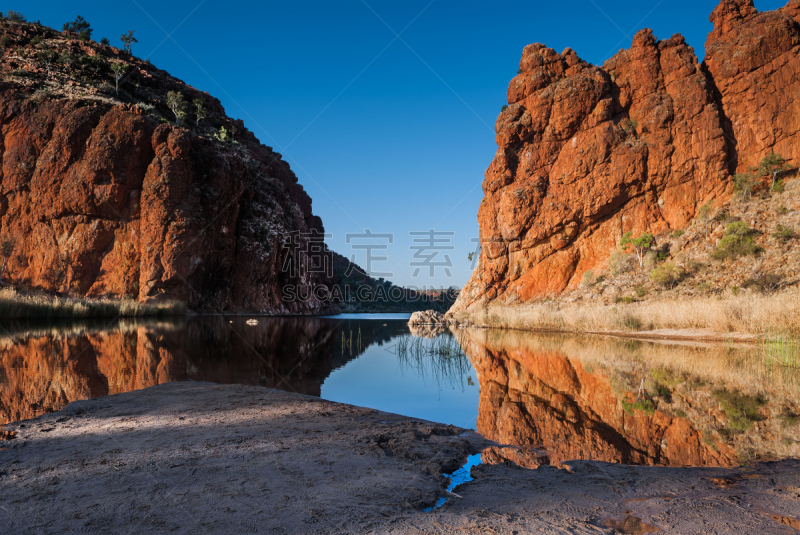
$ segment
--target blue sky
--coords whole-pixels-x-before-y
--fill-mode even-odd
[[[622,48],[629,47],[633,34],[643,27],[652,27],[658,39],[682,32],[701,58],[714,1],[660,0],[627,1],[577,0],[572,2],[443,0],[253,1],[147,0],[91,1],[38,0],[6,6],[56,29],[80,13],[93,25],[95,40],[107,36],[118,47],[120,34],[133,28],[139,41],[132,52],[220,99],[231,117],[242,119],[261,141],[283,154],[313,199],[314,213],[323,217],[330,247],[349,257],[353,252],[344,235],[369,230],[396,236],[385,261],[372,264],[372,271],[392,272],[395,283],[411,285],[463,286],[472,271],[467,257],[478,234],[477,211],[482,196],[481,183],[496,150],[493,127],[525,45],[539,41],[560,52],[569,45],[584,59],[598,65]],[[415,279],[409,231],[455,231],[449,256],[453,266],[449,278],[440,267],[432,279],[425,268]],[[786,2],[756,1],[758,10],[776,9]],[[357,261],[364,265],[364,251],[358,251]]]

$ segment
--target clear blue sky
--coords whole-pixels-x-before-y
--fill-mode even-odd
[[[230,117],[241,118],[260,140],[283,154],[313,199],[314,212],[323,218],[331,247],[348,257],[352,252],[344,235],[365,230],[396,235],[387,262],[374,263],[372,271],[393,272],[397,284],[463,286],[471,272],[467,254],[475,247],[469,240],[478,236],[477,211],[482,195],[481,182],[496,150],[493,127],[524,46],[538,41],[560,51],[569,46],[584,59],[598,65],[631,42],[633,34],[643,27],[652,27],[658,39],[681,32],[702,59],[709,15],[718,2],[711,0],[576,0],[572,2],[443,0],[234,1],[164,0],[72,1],[41,0],[6,5],[57,29],[80,13],[93,25],[96,41],[106,35],[116,46],[123,31],[136,30],[135,56],[149,57],[156,66],[221,99]],[[453,251],[447,251],[453,264],[450,278],[439,268],[432,280],[425,269],[413,280],[409,232],[432,229],[455,232]],[[755,2],[759,10],[775,9],[786,2],[762,0]],[[357,259],[363,266],[364,250]]]

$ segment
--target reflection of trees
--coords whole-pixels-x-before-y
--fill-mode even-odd
[[[534,466],[544,461],[541,453],[530,448],[543,448],[549,454],[549,462],[557,464],[572,459],[589,459],[647,465],[735,465],[743,460],[795,457],[800,453],[797,440],[800,426],[788,427],[785,422],[798,412],[796,390],[767,376],[754,375],[750,366],[734,367],[731,363],[747,361],[747,349],[713,346],[672,345],[586,336],[543,335],[532,333],[504,333],[467,330],[461,344],[476,369],[480,383],[478,431],[493,440],[519,448],[494,449],[486,462],[499,462],[506,458]]]
[[[386,343],[393,334],[405,330],[404,322],[387,322],[383,323],[315,318],[260,318],[257,325],[247,326],[245,317],[227,318],[213,316],[193,319],[180,324],[127,322],[117,322],[111,326],[94,323],[52,325],[45,328],[19,325],[11,336],[0,338],[0,423],[32,417],[58,409],[72,401],[133,390],[177,380],[211,381],[220,383],[261,385],[318,396],[322,383],[332,370],[357,357],[372,343]],[[340,351],[341,336],[354,330],[361,333],[361,347],[344,353]]]

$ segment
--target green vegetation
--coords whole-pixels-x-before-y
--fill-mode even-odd
[[[633,247],[635,253],[638,259],[640,268],[644,267],[644,255],[651,248],[654,243],[654,238],[652,234],[648,233],[644,233],[634,239],[632,236],[632,230],[623,235],[620,244],[623,251],[627,250],[629,246]]]
[[[672,237],[677,238],[683,236],[685,232],[684,230],[678,229],[679,230],[675,230],[672,234]]]
[[[129,54],[132,54],[132,44],[139,41],[133,36],[135,32],[134,30],[129,30],[126,34],[122,34],[121,38],[120,38],[123,43],[124,47],[124,51]]]
[[[221,142],[226,143],[232,142],[232,137],[229,131],[222,125],[219,132],[215,135],[215,139]]]
[[[66,33],[73,33],[77,35],[79,39],[85,42],[90,40],[93,30],[88,22],[82,16],[78,15],[74,21],[64,23],[62,30]]]
[[[623,410],[627,413],[631,415],[637,410],[649,415],[654,414],[655,410],[655,406],[651,400],[647,399],[641,401],[637,401],[631,402],[627,399],[623,397],[622,402]]]
[[[718,389],[713,391],[713,395],[719,402],[728,419],[728,424],[731,429],[743,432],[747,431],[752,428],[755,422],[765,420],[764,416],[760,414],[760,408],[767,403],[763,398],[748,395],[737,392],[724,389]]]
[[[205,106],[205,102],[202,98],[194,99],[193,104],[196,120],[196,124],[199,125],[199,122],[207,117],[207,110]]]
[[[652,282],[660,286],[671,289],[674,285],[680,281],[684,274],[682,269],[672,261],[668,261],[656,267],[650,272],[649,277]]]
[[[114,76],[115,84],[115,93],[118,97],[119,93],[119,83],[125,74],[127,69],[127,65],[123,63],[118,63],[116,62],[111,64],[111,70]]]
[[[104,36],[104,37],[101,38],[99,42],[101,45],[108,46],[110,45],[110,42],[108,38]]]
[[[169,91],[167,94],[167,98],[166,103],[176,117],[176,125],[180,125],[188,118],[188,104],[182,94],[176,91]]]
[[[37,46],[42,43],[42,39],[41,37],[37,35],[32,38],[30,42],[32,46]]]
[[[625,314],[620,320],[620,326],[627,330],[636,331],[642,331],[644,326],[642,321],[634,315],[630,314]]]
[[[508,105],[506,104],[501,107],[501,113],[506,111],[508,109]]]
[[[642,284],[638,284],[634,286],[634,291],[637,297],[642,298],[648,293]]]
[[[639,126],[637,121],[631,118],[627,118],[621,122],[621,126],[623,130],[626,134],[636,134],[638,126]]]
[[[712,259],[716,260],[735,259],[743,256],[760,254],[764,250],[756,244],[754,237],[755,231],[748,226],[746,222],[738,221],[734,221],[726,226],[723,236],[717,248],[711,255]]]
[[[11,43],[11,38],[8,36],[2,36],[4,37],[0,37],[0,49],[4,49],[8,47]]]
[[[792,334],[781,334],[779,335],[770,335],[759,338],[758,345],[759,352],[763,360],[769,364],[790,368],[800,368],[800,337]]]
[[[12,10],[8,10],[6,18],[10,21],[17,22],[25,22],[27,21],[25,16],[21,13],[17,11]]]
[[[762,159],[757,168],[758,172],[763,176],[771,176],[771,190],[778,192],[783,191],[783,186],[782,181],[777,180],[777,176],[781,172],[789,169],[788,161],[779,154],[772,152]]]
[[[743,200],[751,197],[756,184],[756,178],[752,172],[737,173],[733,178],[734,191],[740,195]]]
[[[594,286],[596,281],[595,276],[592,270],[587,270],[584,274],[582,278],[582,285],[586,288]]]
[[[794,230],[788,227],[778,224],[775,232],[771,235],[780,241],[785,243],[786,242],[797,237],[797,236]]]
[[[788,214],[790,210],[784,205],[781,205],[778,209],[777,211],[779,215],[784,215]]]

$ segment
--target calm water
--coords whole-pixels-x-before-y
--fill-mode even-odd
[[[124,392],[167,382],[189,380],[266,386],[473,429],[503,445],[484,451],[483,463],[511,462],[530,467],[579,459],[654,465],[734,465],[749,461],[800,456],[800,408],[796,374],[760,361],[753,348],[652,343],[600,337],[562,336],[475,330],[410,333],[405,315],[348,315],[322,318],[199,317],[177,322],[68,323],[57,325],[3,325],[0,336],[0,424],[58,410],[71,401]]]

